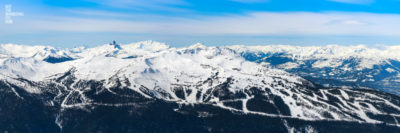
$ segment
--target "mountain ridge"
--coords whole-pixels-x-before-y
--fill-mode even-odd
[[[300,121],[310,124],[314,121],[337,122],[337,127],[342,122],[377,125],[390,128],[399,127],[398,120],[400,120],[400,100],[398,96],[372,90],[345,88],[325,87],[291,73],[279,69],[269,62],[259,61],[250,61],[241,53],[228,47],[207,47],[197,44],[187,48],[174,48],[162,43],[147,41],[127,45],[107,44],[93,48],[74,50],[79,52],[69,52],[74,59],[60,62],[51,62],[32,56],[5,58],[0,67],[0,86],[2,93],[0,98],[10,98],[17,101],[27,99],[37,102],[45,113],[50,113],[52,121],[42,120],[56,125],[62,130],[72,129],[76,126],[73,121],[81,120],[73,115],[87,114],[80,111],[95,112],[100,108],[107,109],[133,107],[143,109],[156,107],[164,104],[172,106],[161,109],[173,114],[177,113],[183,117],[188,117],[193,115],[185,115],[189,109],[194,108],[194,117],[205,119],[213,118],[215,111],[226,111],[245,116],[252,115],[262,116],[267,119],[277,119],[279,125],[289,130],[302,130],[306,127],[323,131],[328,128],[313,124],[313,126],[301,125],[294,121]],[[17,105],[4,104],[1,108],[8,109]],[[208,109],[199,109],[204,105]]]

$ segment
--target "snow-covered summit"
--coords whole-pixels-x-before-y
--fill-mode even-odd
[[[395,94],[400,95],[399,87],[400,83],[399,76],[400,78],[400,59],[399,46],[391,46],[369,47],[364,45],[352,46],[341,46],[337,45],[319,46],[294,46],[280,45],[258,46],[227,46],[230,48],[235,50],[248,60],[258,62],[268,63],[273,66],[299,75],[303,77],[312,77],[313,81],[317,83],[332,87],[337,86],[351,86],[357,88],[371,88],[381,90]]]
[[[38,46],[34,47],[36,51],[17,58],[5,58],[1,67],[2,71],[1,74],[17,76],[16,75],[37,81],[42,80],[46,77],[52,76],[58,73],[64,72],[73,68],[81,72],[77,75],[82,75],[81,79],[97,79],[99,80],[109,78],[117,72],[126,67],[134,67],[133,70],[141,68],[149,67],[150,64],[155,65],[151,67],[164,67],[158,69],[174,69],[179,68],[180,71],[184,71],[195,72],[205,66],[201,65],[214,66],[224,66],[220,69],[227,69],[231,70],[233,66],[244,71],[257,70],[244,68],[246,66],[235,66],[238,65],[243,65],[250,62],[245,61],[242,57],[231,50],[227,48],[210,47],[208,48],[200,44],[196,44],[187,48],[172,48],[164,43],[149,41],[139,42],[125,45],[115,44],[107,44],[96,47],[76,50],[64,50],[60,51],[52,47]],[[53,54],[71,57],[77,57],[72,60],[58,63],[50,63],[43,60],[43,57],[54,56]],[[158,63],[149,63],[153,60],[161,61]],[[195,49],[198,52],[187,52]],[[197,64],[201,68],[196,68],[195,64]],[[27,70],[32,73],[27,74]],[[20,47],[19,45],[15,45],[13,46]]]
[[[0,44],[0,58],[6,59],[7,58],[33,58],[37,60],[43,60],[51,58],[76,58],[76,56],[72,54],[71,54],[69,49],[59,49],[49,46],[29,46],[25,45],[9,44]]]
[[[240,52],[250,52],[255,53],[259,52],[266,53],[283,53],[290,55],[294,58],[300,58],[304,59],[311,58],[346,58],[351,57],[374,58],[396,59],[400,59],[400,54],[397,52],[400,50],[400,46],[383,46],[380,48],[371,48],[365,45],[349,46],[332,45],[322,46],[301,46],[279,45],[253,46],[234,45],[225,47]],[[133,53],[137,51],[144,51],[155,52],[173,48],[164,43],[149,40],[135,43],[125,44],[112,44],[112,43],[90,48],[85,48],[81,47],[72,49],[61,49],[48,46],[33,46],[10,44],[0,44],[0,57],[30,57],[40,55],[45,56],[50,54],[62,56],[62,55],[75,56],[79,55],[84,57],[87,56],[93,56],[101,54],[108,54],[117,51]],[[189,49],[204,49],[208,48],[201,43],[197,43],[187,47]]]
[[[289,54],[293,56],[293,58],[343,58],[352,57],[375,58],[385,58],[400,59],[400,55],[398,52],[400,48],[399,46],[384,46],[380,49],[376,48],[372,48],[364,45],[350,46],[331,45],[323,46],[301,46],[279,45],[255,46],[246,46],[236,45],[232,46],[227,46],[239,52],[252,52],[275,53],[284,53]]]
[[[135,43],[127,44],[128,45],[124,45],[121,47],[127,51],[133,50],[141,50],[154,52],[169,49],[170,47],[170,46],[164,43],[159,42],[150,40],[146,41],[143,41]]]
[[[190,49],[203,49],[208,48],[206,46],[200,43],[195,43],[197,44],[194,44],[188,47]]]
[[[313,64],[313,67],[321,68],[326,67],[336,67],[344,65],[347,65],[343,63],[349,60],[354,60],[353,64],[355,64],[354,69],[361,70],[366,69],[370,69],[377,65],[387,62],[387,60],[400,60],[400,56],[399,52],[400,48],[399,46],[383,46],[380,48],[372,48],[364,45],[352,46],[326,45],[328,46],[300,46],[278,45],[256,46],[244,46],[237,45],[228,47],[238,52],[243,53],[250,53],[256,56],[262,56],[269,57],[278,55],[282,57],[288,58],[292,60],[296,60],[295,64],[299,65],[303,62],[309,60],[319,60]],[[294,66],[289,64],[283,64],[287,66]],[[347,67],[343,69],[352,69]]]
[[[174,48],[164,43],[153,41],[143,41],[124,45],[116,43],[116,42],[95,47],[89,48],[59,49],[48,46],[30,46],[10,44],[4,44],[0,45],[0,60],[2,64],[0,67],[4,71],[2,73],[11,72],[7,75],[36,75],[34,74],[18,73],[21,71],[29,70],[33,72],[42,72],[40,77],[54,75],[58,71],[62,72],[73,67],[79,67],[86,68],[88,73],[92,73],[97,68],[101,68],[104,74],[109,70],[111,74],[118,69],[129,64],[133,61],[148,58],[164,58],[162,55],[184,54],[173,58],[186,57],[186,54],[191,53],[191,60],[198,59],[196,55],[201,55],[210,59],[219,56],[235,57],[242,60],[243,53],[251,53],[261,57],[259,58],[266,58],[278,54],[281,56],[298,61],[292,62],[288,62],[279,66],[282,67],[295,67],[301,65],[305,60],[314,59],[318,60],[311,65],[316,68],[344,66],[343,62],[350,58],[357,58],[357,69],[370,68],[377,64],[384,62],[388,59],[400,59],[400,54],[396,51],[400,50],[399,46],[388,46],[383,49],[371,48],[362,45],[356,46],[346,46],[330,45],[322,47],[312,46],[307,46],[303,47],[297,46],[273,45],[267,46],[245,46],[207,47],[199,43],[183,48]],[[227,60],[220,60],[223,65]],[[37,76],[33,76],[38,80]],[[25,68],[22,70],[19,68]],[[98,75],[93,77],[99,77]]]

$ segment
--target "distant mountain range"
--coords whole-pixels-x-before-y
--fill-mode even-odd
[[[259,63],[265,62],[273,66],[298,75],[319,84],[329,87],[371,88],[395,94],[400,95],[399,86],[400,88],[400,54],[397,52],[400,51],[400,46],[392,46],[384,47],[381,49],[373,48],[369,48],[365,46],[343,46],[331,45],[323,47],[312,47],[280,46],[232,46],[230,47],[239,53],[248,60]]]
[[[28,46],[9,44],[0,45],[0,99],[5,102],[0,105],[0,131],[13,132],[268,132],[393,132],[400,131],[400,99],[396,79],[399,71],[400,59],[396,51],[397,47],[388,47],[382,50],[369,48],[362,46],[349,47],[337,46],[314,47],[274,46],[243,46],[209,47],[199,44],[183,48],[173,48],[161,42],[145,41],[121,46],[115,42],[92,48],[59,49],[47,46]]]

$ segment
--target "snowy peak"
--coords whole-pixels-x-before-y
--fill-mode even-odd
[[[53,48],[46,48],[40,51],[39,51],[33,55],[33,58],[37,60],[43,60],[50,63],[58,63],[73,60],[80,57],[75,56],[68,51],[70,50],[60,50]]]
[[[353,46],[341,46],[337,45],[319,46],[300,46],[278,45],[256,46],[245,46],[235,45],[233,46],[227,46],[227,48],[234,50],[238,52],[267,53],[284,53],[293,56],[293,58],[300,58],[304,59],[309,58],[345,58],[349,57],[372,58],[400,59],[400,54],[396,51],[400,50],[400,46],[385,46],[380,49],[374,48],[369,48],[363,45]],[[116,51],[132,52],[135,51],[144,51],[155,52],[170,49],[171,47],[164,43],[149,40],[140,42],[123,45],[114,42],[100,46],[91,48],[85,48],[81,47],[72,49],[58,49],[53,47],[47,46],[31,46],[11,44],[0,44],[0,57],[30,57],[36,54],[42,56],[50,55],[65,56],[72,56],[71,53],[78,55],[88,56],[90,55],[109,54]],[[189,49],[206,49],[207,47],[200,43],[199,43],[186,47]]]
[[[140,50],[154,52],[165,50],[169,49],[170,47],[170,46],[164,43],[154,41],[148,40],[150,41],[144,41],[136,43],[133,43],[125,45],[122,46],[124,50],[129,51],[135,51]]]
[[[120,64],[124,65],[132,59],[141,58],[139,59],[157,57],[161,54],[170,54],[172,53],[185,54],[181,56],[188,56],[189,52],[192,56],[197,57],[193,55],[201,55],[210,59],[220,55],[226,55],[237,58],[245,57],[246,60],[270,64],[279,68],[283,68],[287,69],[298,68],[302,66],[308,66],[306,63],[310,62],[312,68],[339,67],[344,70],[360,70],[373,68],[375,65],[384,63],[391,58],[396,58],[400,56],[396,50],[400,48],[395,46],[387,47],[383,49],[368,48],[364,45],[344,47],[346,46],[330,45],[323,47],[309,46],[305,47],[280,45],[260,46],[240,46],[216,47],[207,47],[199,43],[193,45],[185,48],[171,48],[168,44],[152,41],[144,41],[123,45],[114,42],[100,46],[91,48],[85,48],[81,47],[72,49],[59,49],[47,46],[29,46],[9,44],[0,45],[0,53],[1,61],[10,60],[14,60],[13,58],[30,58],[35,61],[30,62],[41,65],[37,66],[31,70],[44,69],[47,67],[56,68],[69,68],[72,66],[87,66],[91,63],[101,67],[104,64],[111,63],[116,66],[121,66],[116,64]],[[14,65],[20,62],[20,66],[34,66],[20,60],[15,60]],[[3,64],[2,68],[12,69],[14,74],[20,71]],[[394,70],[400,70],[395,67],[390,67],[387,71]],[[48,65],[40,61],[54,64],[61,63],[57,65]],[[281,61],[273,61],[275,58]],[[68,67],[59,67],[60,65]],[[115,59],[109,58],[114,57]]]
[[[105,56],[109,57],[128,58],[134,58],[138,56],[142,56],[142,55],[169,49],[170,47],[164,43],[162,43],[154,41],[143,41],[141,42],[122,45],[115,42],[96,47],[84,49],[77,49],[75,50],[75,54],[81,57],[86,57]]]
[[[259,62],[265,62],[262,60],[274,60],[271,58],[281,58],[281,62],[277,60],[272,63],[277,62],[279,66],[282,63],[282,67],[287,69],[300,66],[307,62],[312,63],[312,67],[319,68],[330,68],[343,67],[343,69],[348,70],[354,69],[358,70],[371,69],[378,65],[384,64],[391,60],[400,60],[400,55],[397,51],[399,50],[398,46],[387,46],[380,49],[376,48],[369,48],[363,45],[353,46],[341,46],[337,45],[319,46],[297,46],[279,45],[257,46],[227,46],[243,55],[248,59]]]
[[[204,49],[208,48],[204,45],[200,43],[195,43],[197,44],[194,44],[188,47],[190,49]]]
[[[399,46],[383,46],[380,48],[373,48],[362,45],[354,46],[348,46],[330,45],[321,47],[311,46],[302,47],[298,46],[271,45],[269,46],[228,46],[241,54],[245,58],[250,61],[262,63],[267,63],[277,68],[283,69],[309,79],[319,84],[329,87],[344,87],[342,86],[357,88],[371,88],[395,94],[400,95],[399,87],[400,85],[400,68],[399,70],[400,61]]]
[[[122,49],[120,45],[116,43],[118,42],[114,41],[108,45],[114,46],[115,49]]]
[[[369,48],[365,45],[351,46],[330,45],[324,46],[300,46],[278,45],[256,46],[244,46],[237,45],[233,46],[227,46],[239,52],[247,52],[278,53],[283,53],[291,55],[295,58],[307,59],[308,58],[346,58],[350,57],[371,58],[385,58],[400,59],[400,55],[396,52],[400,48],[397,46],[385,46],[381,49],[375,48]]]
[[[79,58],[79,57],[72,54],[70,52],[68,49],[58,49],[53,47],[47,46],[27,46],[23,45],[7,44],[4,44],[0,45],[0,62],[3,62],[9,60],[15,60],[11,62],[17,62],[21,60],[17,58],[24,58],[31,59],[39,61],[44,61],[50,63],[57,63],[74,60],[74,59]]]
[[[24,45],[8,44],[1,44],[0,47],[0,54],[4,56],[3,57],[13,58],[24,57],[31,57],[38,53],[48,50],[54,49],[53,47],[45,46],[28,46]]]

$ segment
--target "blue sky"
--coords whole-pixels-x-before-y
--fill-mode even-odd
[[[14,43],[32,45],[40,44],[61,47],[71,47],[84,45],[91,46],[102,44],[115,40],[123,43],[127,43],[145,40],[153,40],[165,42],[174,46],[186,46],[199,42],[208,45],[232,45],[236,44],[251,45],[283,44],[292,45],[325,45],[329,44],[350,45],[364,44],[369,45],[400,45],[400,0],[0,0],[0,43]],[[14,24],[4,24],[5,13],[3,7],[10,3],[14,12],[24,12],[24,16],[18,17],[12,17]]]

